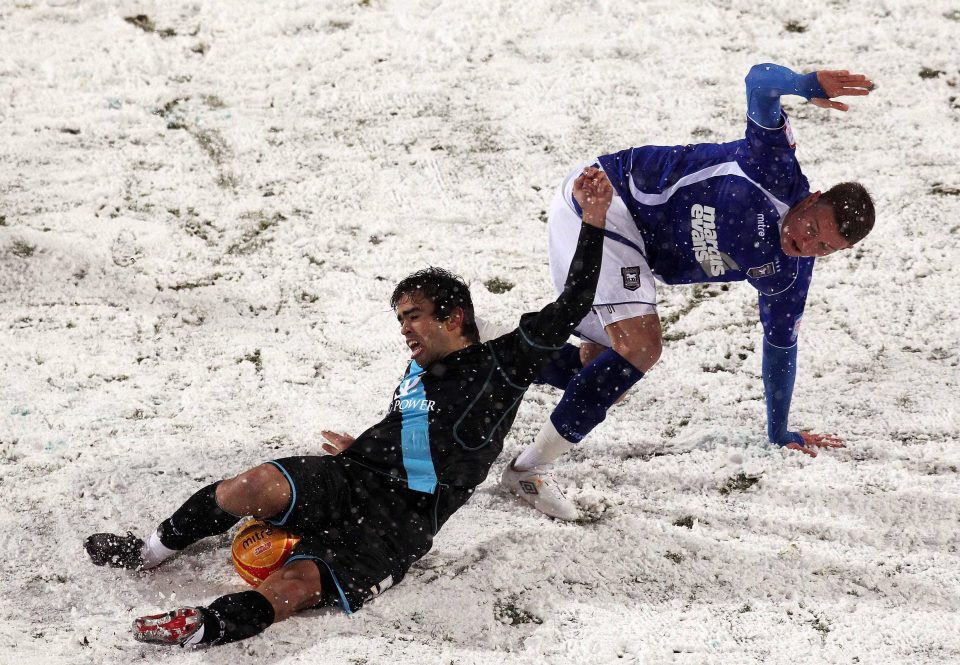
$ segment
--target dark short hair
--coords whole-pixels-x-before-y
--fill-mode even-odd
[[[860,241],[869,234],[875,224],[875,210],[873,201],[869,193],[861,184],[854,182],[843,182],[832,187],[820,197],[819,202],[825,202],[832,207],[839,232],[844,239],[852,245]]]
[[[476,324],[473,304],[469,288],[462,278],[442,268],[429,267],[411,274],[398,283],[390,298],[390,305],[394,310],[404,296],[416,297],[418,295],[430,301],[434,306],[433,317],[440,321],[445,321],[450,317],[454,309],[458,307],[463,310],[463,335],[472,342],[479,342],[479,332]]]

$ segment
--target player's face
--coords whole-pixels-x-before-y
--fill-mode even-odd
[[[822,257],[852,246],[839,232],[832,207],[828,204],[818,202],[819,191],[800,203],[788,212],[780,231],[781,249],[788,256]]]
[[[411,353],[411,359],[423,368],[459,348],[456,343],[460,340],[460,327],[454,315],[442,322],[434,317],[435,308],[433,303],[419,294],[408,295],[403,296],[398,303],[396,309],[397,318],[401,325],[400,331]]]

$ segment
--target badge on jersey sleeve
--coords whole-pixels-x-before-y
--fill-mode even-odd
[[[621,268],[623,283],[624,288],[631,291],[635,291],[639,289],[641,285],[640,274],[640,266],[635,266],[633,267],[625,267]]]

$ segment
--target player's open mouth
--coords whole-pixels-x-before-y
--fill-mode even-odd
[[[407,345],[411,352],[411,358],[415,359],[423,352],[423,348],[419,342],[415,340],[407,340]]]

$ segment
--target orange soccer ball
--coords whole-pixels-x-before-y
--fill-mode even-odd
[[[289,558],[294,548],[300,541],[300,537],[276,526],[255,519],[248,522],[237,532],[231,548],[232,562],[237,572],[243,579],[254,587],[258,586],[272,573],[282,567]]]

